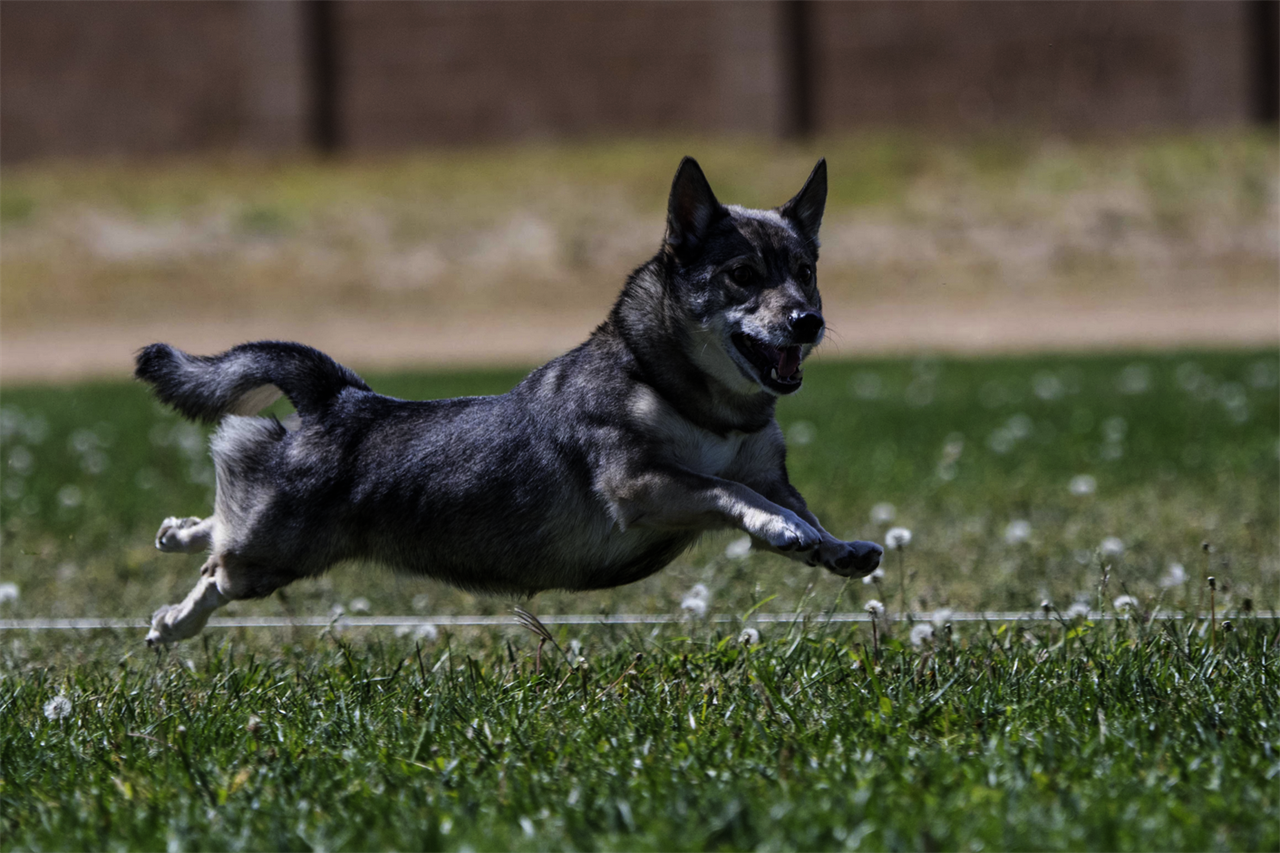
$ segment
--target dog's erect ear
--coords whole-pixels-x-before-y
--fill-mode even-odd
[[[680,164],[673,181],[669,202],[666,242],[680,259],[688,259],[699,249],[712,222],[725,212],[715,196],[697,162],[692,157],[685,157]]]
[[[780,214],[796,223],[802,236],[816,249],[819,245],[818,234],[823,216],[827,194],[827,171],[825,158],[819,160],[801,190],[789,201],[780,208]]]

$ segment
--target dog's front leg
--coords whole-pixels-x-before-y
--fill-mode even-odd
[[[793,558],[803,560],[809,565],[821,565],[834,573],[844,577],[862,577],[868,575],[878,567],[884,550],[876,543],[864,541],[846,542],[835,537],[823,528],[816,516],[809,510],[803,497],[787,480],[784,473],[780,478],[758,486],[759,492],[769,500],[793,512],[820,532],[821,543],[810,552],[787,554]]]
[[[671,466],[659,468],[647,468],[642,473],[618,478],[605,484],[603,491],[611,498],[617,520],[624,529],[631,526],[658,529],[681,530],[741,529],[771,549],[785,554],[808,554],[822,544],[821,530],[791,510],[774,503],[743,484]]]

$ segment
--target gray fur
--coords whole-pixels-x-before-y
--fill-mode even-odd
[[[378,396],[350,371],[308,346],[278,342],[247,343],[215,357],[193,357],[160,343],[139,353],[137,376],[153,384],[159,397],[190,417],[220,422],[211,445],[217,476],[215,511],[211,519],[167,519],[156,541],[163,550],[188,551],[206,543],[211,551],[199,585],[184,602],[157,610],[147,642],[170,642],[197,634],[213,609],[231,600],[265,596],[299,578],[318,575],[340,561],[361,560],[433,577],[474,591],[529,595],[548,589],[592,590],[630,583],[662,569],[706,530],[733,528],[747,531],[759,546],[846,576],[864,576],[878,565],[882,550],[871,542],[842,542],[825,532],[786,477],[784,439],[773,415],[777,396],[794,392],[802,383],[801,361],[821,339],[821,303],[814,270],[826,183],[825,162],[820,162],[797,197],[773,212],[720,206],[696,163],[686,157],[673,182],[666,237],[660,252],[631,275],[607,320],[579,347],[534,371],[506,395],[417,402]],[[271,398],[274,388],[290,398],[299,418],[287,429],[275,420],[244,415]]]

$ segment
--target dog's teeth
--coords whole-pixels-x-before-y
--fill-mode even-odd
[[[771,369],[770,376],[772,380],[777,381],[779,380],[779,376],[776,367]]]

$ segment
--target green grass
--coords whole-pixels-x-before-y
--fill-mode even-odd
[[[758,624],[762,643],[747,650],[736,640],[742,624],[689,621],[656,631],[600,626],[556,629],[557,642],[589,665],[576,669],[548,645],[541,675],[533,673],[537,637],[520,629],[446,630],[433,642],[382,631],[214,629],[160,657],[146,651],[139,631],[0,635],[0,799],[5,849],[747,848],[986,849],[1275,849],[1279,842],[1276,623],[1249,615],[1280,604],[1280,353],[1269,351],[814,363],[804,393],[780,405],[793,479],[832,532],[882,540],[886,525],[869,520],[873,504],[889,502],[914,539],[877,589],[767,555],[727,556],[734,534],[711,535],[662,574],[622,590],[541,596],[526,607],[538,613],[677,612],[682,593],[696,582],[710,586],[712,612],[741,617],[752,608],[801,616],[795,623]],[[206,513],[211,493],[204,435],[150,402],[137,385],[4,388],[0,417],[0,579],[19,588],[0,616],[137,616],[185,594],[200,559],[154,553],[150,540],[164,515]],[[234,604],[229,614],[324,614],[364,597],[372,614],[510,613],[511,601],[474,598],[436,583],[344,568],[289,588],[289,598]],[[1136,596],[1139,614],[1110,623],[1049,619],[1026,625],[958,623],[917,648],[902,620],[879,627],[824,622],[823,613],[884,599],[894,617],[909,609],[1034,609],[1047,597],[1062,612],[1080,598],[1110,613],[1119,594]],[[382,392],[423,397],[503,391],[519,372],[369,376]],[[1236,630],[1194,619],[1146,622],[1143,613],[1193,611],[1206,599],[1205,574],[1216,576],[1215,608]],[[44,705],[61,694],[72,704],[65,719],[48,719]],[[1173,561],[1186,566],[1187,583],[1161,585]],[[1094,492],[1074,495],[1068,485],[1081,474],[1094,478]],[[1098,546],[1109,535],[1123,540],[1124,554],[1104,556]],[[1030,522],[1027,541],[1006,541],[1013,520]]]

